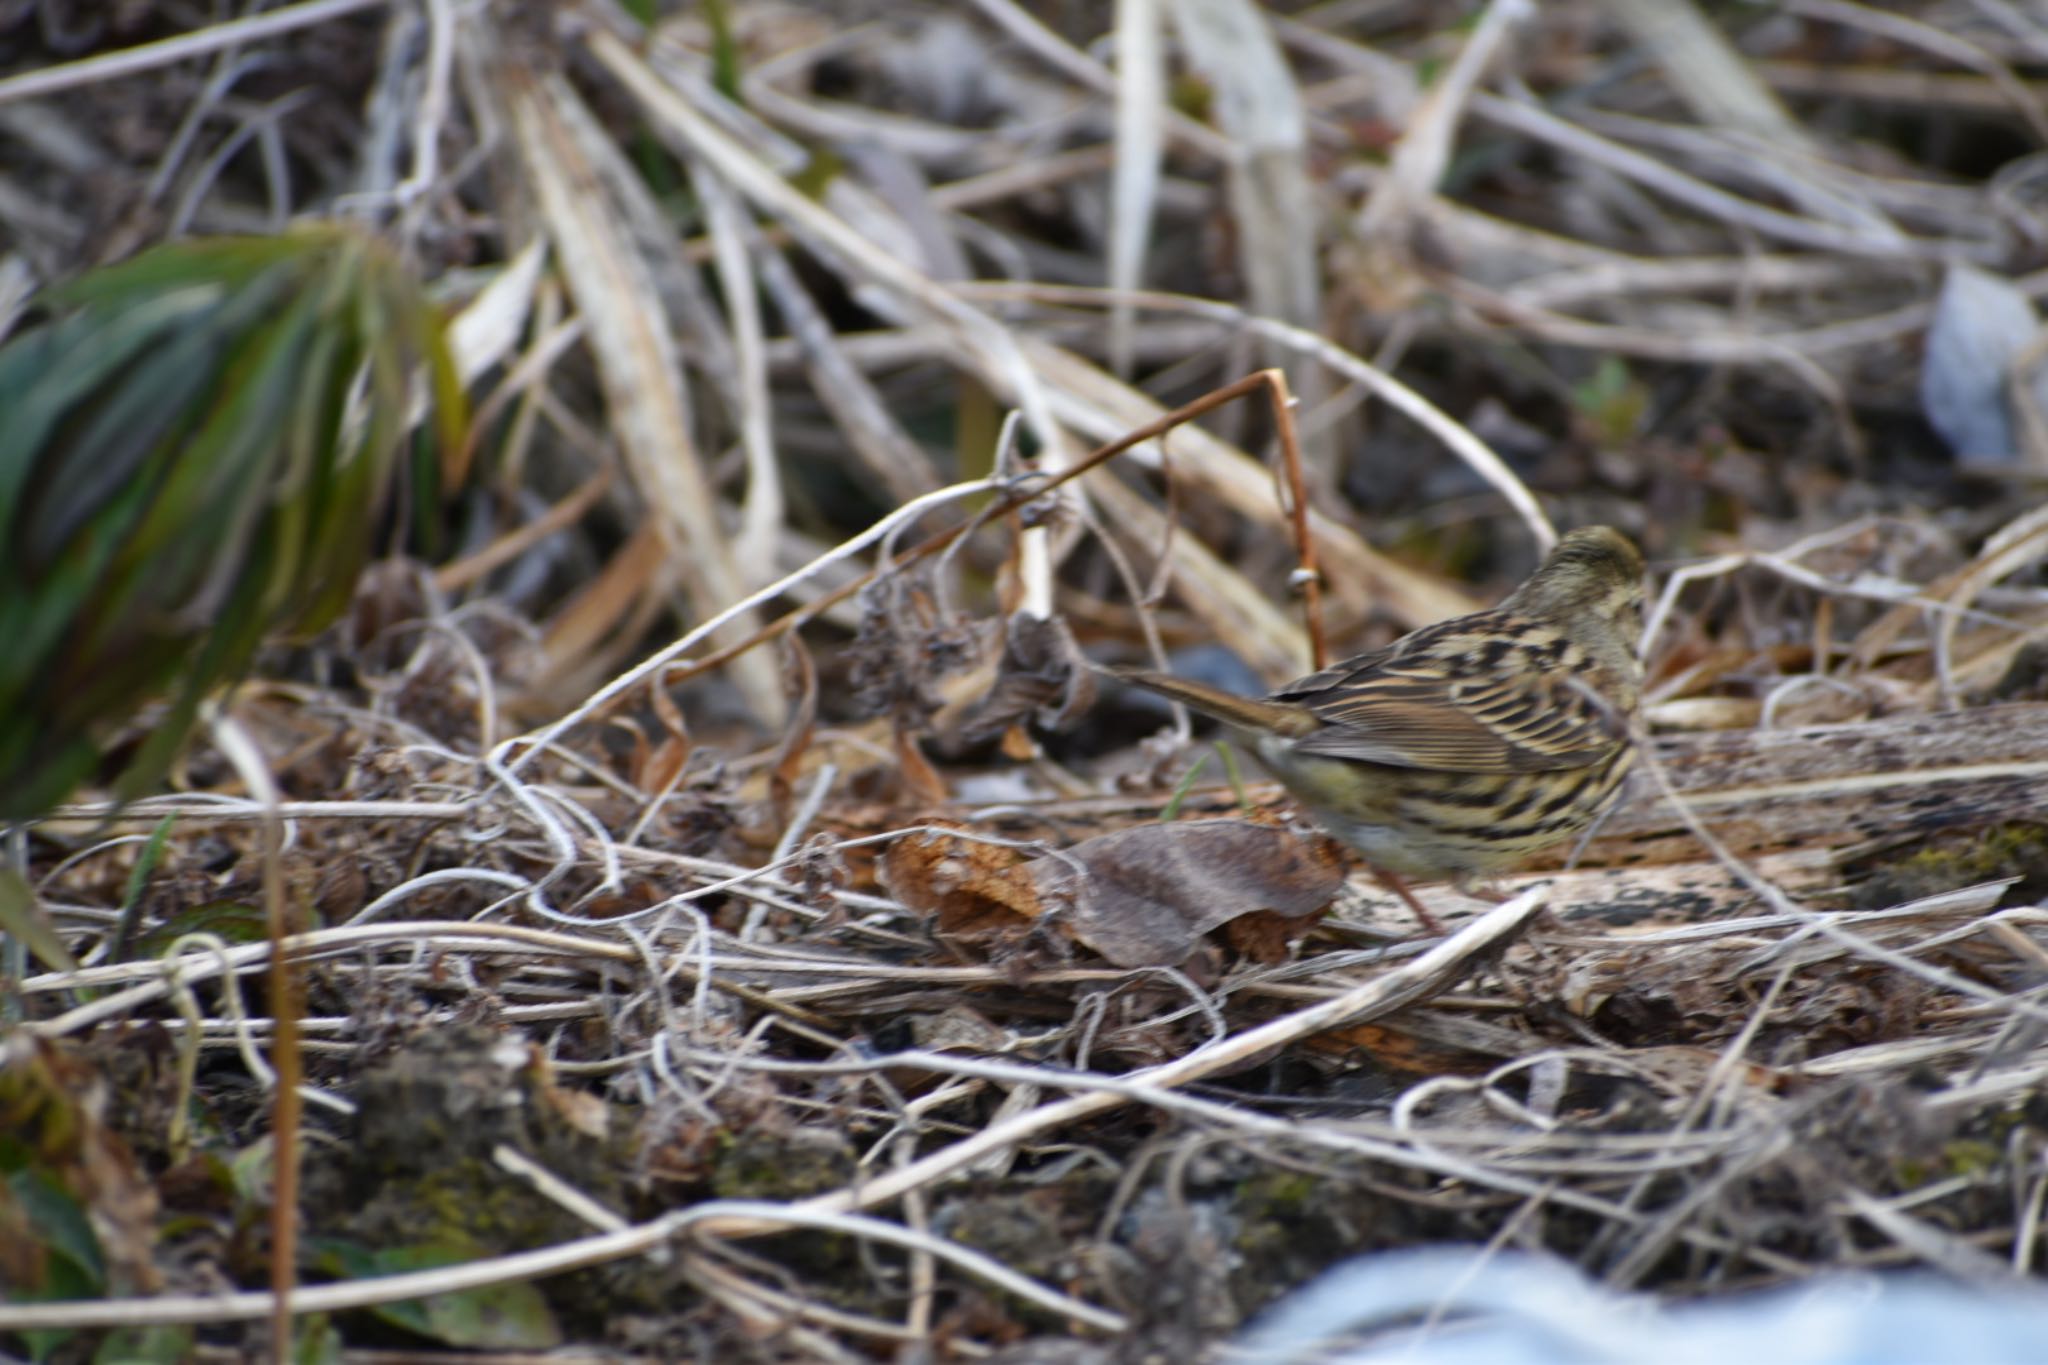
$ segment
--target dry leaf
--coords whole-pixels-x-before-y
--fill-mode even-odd
[[[898,771],[908,787],[922,800],[935,804],[947,801],[949,794],[944,780],[919,747],[916,734],[900,723],[893,728],[893,741]]]
[[[1208,931],[1259,911],[1297,922],[1332,903],[1345,877],[1342,847],[1326,837],[1305,839],[1282,828],[1233,818],[1145,825],[1109,833],[1026,862],[1010,847],[940,832],[912,833],[894,842],[883,859],[883,881],[893,895],[915,910],[934,916],[937,932],[958,939],[991,939],[1023,928],[1058,910],[1060,928],[1117,966],[1177,965],[1188,960]],[[1257,957],[1283,951],[1288,934],[1269,924],[1247,928],[1241,948]]]
[[[1094,838],[1028,865],[1043,904],[1070,904],[1072,935],[1118,966],[1174,965],[1187,960],[1207,931],[1252,912],[1269,911],[1293,920],[1325,910],[1343,884],[1345,863],[1341,847],[1327,838],[1304,839],[1280,828],[1231,818],[1139,826]]]
[[[622,545],[597,575],[587,581],[556,613],[546,627],[543,641],[548,685],[569,685],[560,681],[589,666],[610,637],[632,614],[644,595],[658,591],[667,557],[659,534],[650,523],[640,528]]]
[[[1016,848],[953,834],[941,828],[906,834],[889,845],[880,866],[881,879],[891,894],[915,911],[934,916],[937,933],[967,939],[985,938],[1024,926],[1043,913],[1042,902]]]
[[[672,696],[658,681],[649,690],[652,709],[663,726],[664,736],[644,762],[637,766],[634,780],[639,790],[649,793],[665,793],[671,791],[680,778],[694,746],[682,713]]]
[[[1023,613],[1011,616],[995,680],[988,693],[958,729],[959,741],[969,744],[981,743],[1029,720],[1043,728],[1058,731],[1094,704],[1095,676],[1082,657],[1064,618],[1043,618]]]
[[[862,620],[857,637],[846,653],[856,702],[866,713],[892,716],[899,724],[921,729],[944,702],[938,686],[941,677],[970,665],[980,656],[981,640],[973,623],[946,611],[928,584],[929,566],[913,566],[878,579],[861,594]]]
[[[772,801],[783,817],[787,817],[792,792],[814,733],[817,713],[818,689],[816,669],[808,649],[795,634],[784,635],[783,644],[785,655],[784,681],[794,701],[787,727],[771,768],[769,783]]]
[[[1286,960],[1289,944],[1303,932],[1305,926],[1294,919],[1264,909],[1242,915],[1222,926],[1224,940],[1235,953],[1252,961],[1270,964]]]

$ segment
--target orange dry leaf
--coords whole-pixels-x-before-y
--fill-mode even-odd
[[[663,727],[664,735],[645,760],[637,764],[634,779],[640,791],[650,793],[668,793],[681,778],[692,749],[692,740],[680,708],[659,678],[649,691],[649,698],[654,712]]]
[[[1020,853],[1013,847],[930,828],[905,835],[891,843],[881,862],[882,881],[892,894],[915,911],[936,916],[935,930],[944,936],[971,939],[984,938],[1026,925],[1043,913],[1037,893],[1024,869]]]
[[[1191,956],[1204,933],[1251,913],[1267,911],[1294,921],[1328,907],[1344,880],[1342,848],[1327,838],[1304,839],[1280,828],[1232,818],[1148,825],[1120,830],[1026,862],[1011,848],[943,833],[914,833],[894,842],[883,860],[886,885],[908,906],[935,916],[937,932],[956,938],[988,938],[1059,910],[1059,926],[1118,966],[1177,965]],[[1261,956],[1275,952],[1284,936],[1268,926],[1255,936]]]

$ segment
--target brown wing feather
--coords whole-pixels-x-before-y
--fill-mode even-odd
[[[1499,622],[1468,619],[1411,635],[1388,649],[1347,661],[1283,688],[1272,700],[1308,707],[1325,726],[1295,741],[1296,752],[1413,768],[1480,773],[1508,773],[1576,768],[1599,762],[1627,739],[1625,719],[1591,687],[1560,667],[1553,637],[1519,638]]]

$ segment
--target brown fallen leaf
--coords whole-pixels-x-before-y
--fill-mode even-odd
[[[1224,940],[1233,952],[1250,961],[1269,964],[1285,961],[1290,943],[1305,931],[1306,925],[1270,911],[1260,910],[1242,915],[1222,926]]]
[[[1340,845],[1325,837],[1304,838],[1279,827],[1229,818],[1142,825],[1093,838],[1027,865],[1042,902],[1069,907],[1067,924],[1074,937],[1118,966],[1176,965],[1189,958],[1206,932],[1252,912],[1267,911],[1295,920],[1327,909],[1343,884],[1346,862]]]
[[[1117,966],[1179,965],[1193,953],[1206,932],[1262,910],[1289,920],[1301,920],[1331,905],[1344,881],[1345,859],[1341,846],[1323,835],[1305,839],[1281,827],[1236,819],[1213,819],[1142,825],[1105,834],[1027,861],[1013,848],[942,830],[910,833],[892,843],[882,861],[883,884],[905,905],[933,916],[935,931],[950,938],[985,941],[1013,933],[1056,911],[1061,929]],[[1253,932],[1245,944],[1261,957],[1275,953],[1284,936],[1268,924]]]
[[[1040,898],[1028,875],[1022,875],[1023,856],[1015,847],[952,833],[951,822],[928,821],[926,829],[908,833],[890,844],[879,865],[881,881],[891,894],[915,911],[934,916],[934,930],[943,936],[969,940],[984,939],[1028,925],[1044,912]]]
[[[769,779],[770,794],[780,820],[788,820],[795,785],[802,771],[803,760],[815,733],[818,697],[818,684],[816,668],[808,648],[796,633],[783,637],[785,687],[793,699],[790,718],[776,752]]]
[[[1092,705],[1095,693],[1095,675],[1085,662],[1063,618],[1041,618],[1019,613],[1010,619],[994,682],[987,694],[957,728],[958,743],[978,744],[1029,722],[1051,731],[1063,730]]]

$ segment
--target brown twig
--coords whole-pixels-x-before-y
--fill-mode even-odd
[[[1103,463],[1230,402],[1263,389],[1271,396],[1283,434],[1282,447],[1288,468],[1304,602],[1312,638],[1321,642],[1320,597],[1316,584],[1313,545],[1309,537],[1298,447],[1292,440],[1291,404],[1282,372],[1268,368],[1214,390],[1088,453],[1063,471],[1009,491],[973,519],[931,534],[919,543],[823,595],[802,608],[784,614],[747,637],[697,659],[672,665],[663,677],[670,686],[720,666],[743,653],[804,624],[886,574],[895,573],[942,550],[986,520],[1014,512]]]

